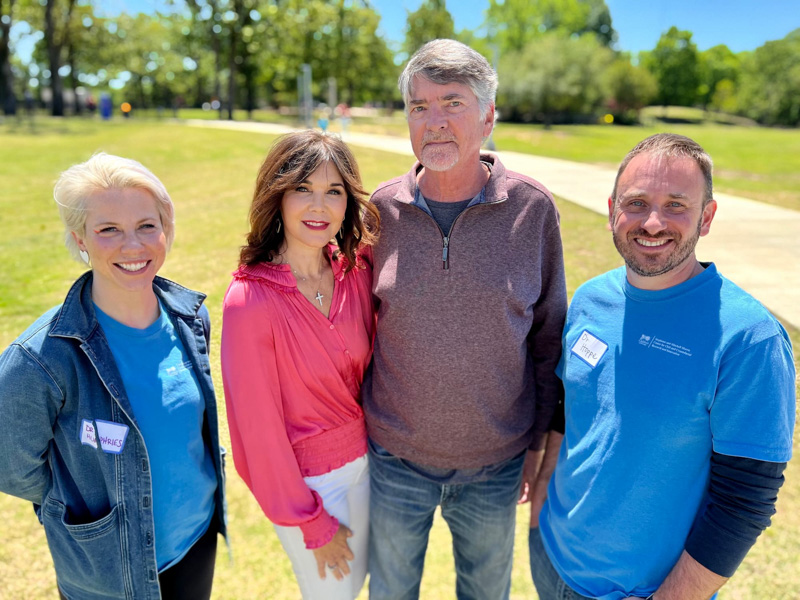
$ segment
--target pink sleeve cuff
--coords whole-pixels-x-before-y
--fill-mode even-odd
[[[325,511],[321,497],[315,491],[311,491],[318,503],[320,509],[318,514],[310,520],[300,524],[300,528],[303,534],[305,544],[307,549],[314,549],[319,548],[330,542],[338,530],[339,524],[338,520]]]

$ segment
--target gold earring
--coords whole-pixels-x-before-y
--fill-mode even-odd
[[[280,233],[282,224],[282,221],[280,220],[278,220],[276,231],[276,233]]]

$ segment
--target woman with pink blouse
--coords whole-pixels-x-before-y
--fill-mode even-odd
[[[235,467],[272,523],[290,559],[304,599],[351,600],[358,595],[366,576],[369,493],[366,434],[359,388],[371,355],[374,321],[368,246],[374,241],[379,223],[378,211],[368,202],[353,155],[341,140],[312,130],[285,135],[276,142],[259,171],[250,212],[250,230],[240,255],[240,265],[226,294],[223,307],[222,372]]]

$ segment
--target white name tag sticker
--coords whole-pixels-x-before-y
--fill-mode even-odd
[[[89,445],[96,449],[97,446],[95,425],[89,420],[83,419],[81,423],[80,438],[81,443],[85,445]]]
[[[127,436],[129,431],[129,427],[123,424],[96,419],[97,439],[99,440],[101,449],[107,453],[119,454],[123,450]]]
[[[596,367],[600,360],[608,349],[608,345],[585,329],[573,345],[570,352],[593,368]]]

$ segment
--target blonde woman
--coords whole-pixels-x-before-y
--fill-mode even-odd
[[[66,232],[66,245],[74,257],[92,267],[73,284],[62,304],[44,314],[0,355],[0,491],[32,501],[47,536],[61,597],[71,600],[121,598],[206,599],[210,597],[218,532],[225,535],[223,467],[218,438],[216,404],[209,363],[209,321],[203,295],[157,276],[174,238],[173,203],[160,180],[137,161],[100,153],[62,173],[53,191]]]

